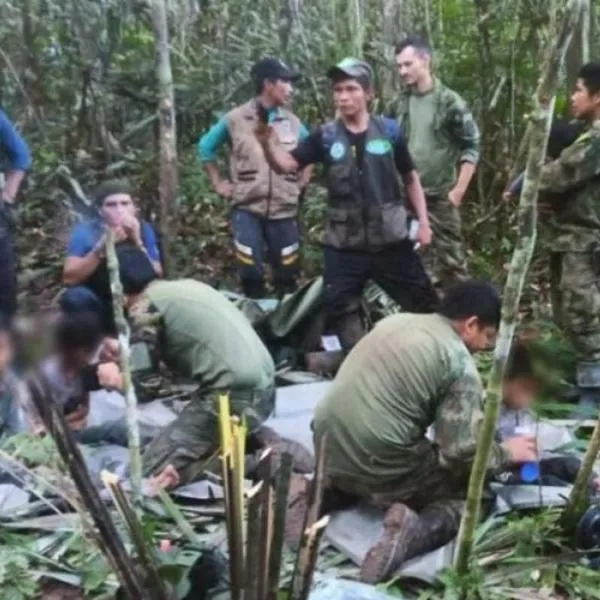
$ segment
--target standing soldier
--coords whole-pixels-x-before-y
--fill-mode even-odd
[[[299,234],[297,215],[300,195],[310,179],[311,168],[279,175],[269,168],[261,148],[254,135],[258,105],[265,109],[281,143],[288,150],[295,148],[299,141],[307,136],[308,132],[295,114],[283,108],[292,93],[292,82],[299,77],[281,61],[274,58],[265,58],[254,65],[251,72],[257,96],[244,104],[233,109],[218,121],[199,141],[198,150],[216,192],[224,198],[231,198],[233,207],[231,219],[238,270],[244,294],[250,298],[264,297],[264,253],[266,248],[268,259],[274,271],[274,282],[278,296],[295,290],[299,260]],[[217,150],[225,141],[231,145],[230,162],[231,182],[222,178],[215,164]]]
[[[397,44],[395,52],[398,71],[407,88],[396,102],[396,113],[405,135],[425,191],[433,235],[432,245],[424,257],[427,266],[443,290],[453,283],[467,278],[467,265],[459,209],[469,183],[474,175],[479,156],[479,131],[472,114],[463,99],[455,92],[444,85],[431,72],[432,49],[426,42],[417,36],[411,36]],[[456,164],[461,163],[457,175]]]
[[[326,171],[328,194],[328,212],[324,238],[324,296],[331,327],[336,332],[343,350],[348,352],[364,333],[360,315],[360,302],[363,289],[369,279],[373,280],[407,311],[426,313],[435,310],[437,297],[409,235],[400,179],[419,222],[418,241],[425,246],[430,242],[431,234],[423,191],[404,138],[395,120],[371,115],[367,106],[373,96],[373,70],[366,62],[347,57],[328,71],[338,118],[316,129],[291,152],[280,143],[273,128],[267,125],[266,114],[261,119],[256,134],[272,167],[280,173],[290,173],[314,163],[324,163]]]
[[[598,177],[600,173],[600,61],[582,66],[571,100],[572,115],[587,125],[575,142],[562,151],[557,159],[544,165],[541,171],[539,191],[552,208],[554,223],[553,247],[550,259],[552,304],[556,322],[567,335],[574,347],[577,358],[577,383],[581,391],[580,404],[597,407],[600,402],[600,181]]]

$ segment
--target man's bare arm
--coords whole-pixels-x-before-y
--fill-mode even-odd
[[[290,153],[285,150],[278,144],[277,137],[273,128],[263,122],[259,122],[255,132],[257,138],[263,149],[267,161],[271,169],[279,174],[297,172],[299,169],[299,164]]]
[[[5,184],[2,192],[5,200],[12,203],[15,199],[23,179],[25,175],[25,171],[21,170],[9,170],[5,175]]]

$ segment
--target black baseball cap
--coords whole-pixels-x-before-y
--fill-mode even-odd
[[[293,70],[281,60],[273,57],[266,57],[254,64],[251,70],[252,79],[258,82],[268,79],[272,80],[295,81],[300,77],[299,73]]]
[[[372,85],[374,78],[374,74],[373,70],[369,64],[362,60],[350,57],[348,57],[331,67],[327,72],[327,77],[331,79],[341,76],[340,75],[355,79],[364,85]]]

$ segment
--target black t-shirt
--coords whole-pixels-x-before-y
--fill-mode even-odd
[[[322,129],[319,127],[303,140],[299,144],[291,153],[301,169],[310,164],[326,162],[326,151],[322,142]],[[394,157],[397,170],[400,175],[406,175],[415,169],[414,164],[404,137],[399,135],[393,145]],[[346,129],[346,134],[348,138],[358,165],[361,165],[363,157],[367,131],[359,133],[353,133]]]

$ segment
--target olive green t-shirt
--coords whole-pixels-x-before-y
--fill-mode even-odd
[[[275,367],[271,355],[243,313],[213,287],[194,280],[185,279],[174,281],[156,281],[147,288],[145,295],[160,313],[159,342],[164,354],[162,358],[170,369],[183,376],[193,378],[201,382],[203,390],[218,389],[265,389],[274,384]]]
[[[447,194],[454,184],[456,179],[456,168],[459,152],[454,142],[437,132],[436,109],[438,102],[434,89],[422,95],[414,92],[410,96],[408,106],[410,117],[410,132],[408,142],[410,152],[420,176],[425,193],[429,195]],[[438,120],[443,122],[443,117],[439,115]]]
[[[354,479],[362,484],[377,485],[400,478],[406,474],[435,467],[455,468],[470,467],[475,450],[478,421],[481,416],[483,389],[473,358],[448,319],[436,314],[422,315],[404,313],[385,318],[355,346],[342,365],[329,391],[316,409],[314,424],[316,436],[327,434],[327,475]],[[492,452],[492,467],[506,463],[506,454],[496,445]],[[425,437],[426,430],[433,423],[438,451]]]

